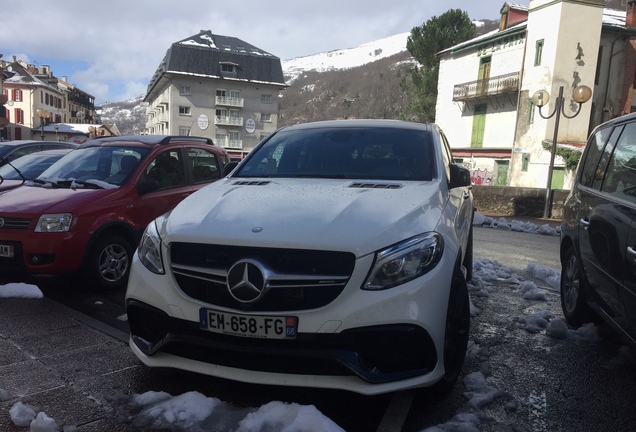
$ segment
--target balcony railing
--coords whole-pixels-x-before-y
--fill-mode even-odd
[[[223,96],[216,96],[216,105],[225,106],[239,107],[243,107],[244,105],[244,98],[229,97]]]
[[[504,94],[518,92],[520,81],[520,72],[514,72],[508,74],[497,76],[456,85],[454,86],[453,95],[453,101],[464,101],[477,98]]]
[[[215,124],[218,125],[239,126],[243,126],[243,118],[241,117],[225,116],[215,116]]]

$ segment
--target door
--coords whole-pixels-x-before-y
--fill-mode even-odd
[[[489,84],[490,71],[491,67],[491,57],[487,57],[480,59],[480,66],[478,74],[477,95],[484,95],[488,94]]]
[[[581,263],[590,289],[589,296],[615,324],[627,332],[630,326],[625,307],[620,299],[624,297],[624,274],[631,266],[626,260],[629,233],[633,217],[633,211],[636,207],[636,194],[630,198],[625,189],[631,185],[636,185],[636,179],[625,166],[632,142],[636,142],[636,123],[631,125],[615,127],[601,152],[597,152],[595,157],[587,157],[585,161],[584,177],[591,179],[591,187],[581,189],[581,203],[579,219],[579,244],[581,255]]]
[[[483,147],[483,141],[485,126],[486,112],[487,104],[477,104],[474,108],[473,120],[471,142],[471,147],[478,148]]]

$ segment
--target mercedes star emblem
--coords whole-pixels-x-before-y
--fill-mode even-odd
[[[252,260],[240,260],[233,265],[228,272],[227,281],[227,285],[230,295],[238,301],[244,303],[248,303],[253,302],[260,298],[263,294],[267,285],[267,280],[265,276],[263,268],[261,264]]]

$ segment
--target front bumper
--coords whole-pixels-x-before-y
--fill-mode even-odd
[[[260,384],[340,389],[371,395],[433,385],[444,375],[443,352],[446,312],[454,260],[445,257],[434,270],[403,285],[382,291],[365,291],[360,289],[374,257],[360,258],[347,285],[337,298],[325,306],[307,310],[288,310],[283,314],[298,316],[298,337],[292,340],[258,339],[218,334],[199,328],[199,312],[201,308],[215,307],[204,301],[190,297],[180,290],[173,274],[158,275],[148,271],[134,255],[126,298],[127,311],[131,334],[130,345],[134,353],[148,366],[176,368],[232,380]],[[250,314],[268,314],[268,311],[254,311]],[[230,313],[234,310],[220,307]]]

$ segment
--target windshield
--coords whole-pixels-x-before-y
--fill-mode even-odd
[[[68,153],[40,175],[34,182],[35,186],[42,185],[52,187],[77,187],[110,188],[117,187],[123,184],[135,170],[140,161],[149,150],[143,148],[116,146],[101,146],[99,147],[80,147]]]
[[[429,132],[399,128],[367,127],[355,127],[345,128],[335,128],[282,130],[275,134],[247,160],[234,177],[297,177],[320,178],[342,178],[380,180],[432,180],[434,172],[434,163],[432,139]]]
[[[25,179],[29,180],[35,178],[65,154],[65,152],[61,151],[59,153],[53,154],[43,154],[40,152],[29,154],[18,158],[14,160],[9,164],[3,165],[0,169],[0,178],[7,180],[21,180]]]

